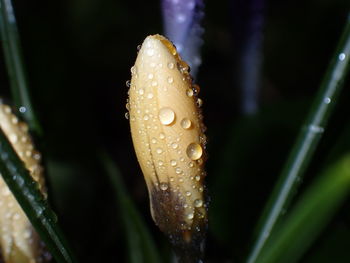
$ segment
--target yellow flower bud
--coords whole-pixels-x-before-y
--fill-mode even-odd
[[[31,224],[3,179],[0,176],[0,235],[1,255],[5,263],[36,263],[41,249],[38,237]],[[12,112],[10,106],[3,104],[0,99],[0,127],[12,145],[14,149],[29,171],[32,176],[39,184],[40,189],[45,193],[44,182],[40,161],[41,157],[39,153],[34,149],[32,140],[28,132],[28,126],[17,118]]]
[[[140,49],[135,64],[131,69],[132,75],[131,83],[126,84],[130,87],[127,106],[134,148],[147,185],[150,197],[151,213],[154,220],[163,232],[170,236],[173,243],[182,245],[202,242],[207,222],[207,211],[204,193],[204,175],[205,147],[206,141],[200,108],[202,101],[198,98],[199,86],[193,85],[188,65],[181,59],[172,43],[161,35],[147,36]]]

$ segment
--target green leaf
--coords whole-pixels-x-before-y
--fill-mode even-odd
[[[330,220],[340,206],[346,198],[350,192],[350,155],[349,154],[325,171],[325,172],[315,183],[311,185],[283,222],[277,227],[264,247],[256,261],[258,263],[278,263],[276,262],[290,263],[297,262],[303,254],[310,246]]]
[[[23,62],[22,52],[20,44],[20,40],[17,27],[13,6],[11,0],[0,0],[0,31],[3,48],[6,61],[6,65],[10,80],[12,95],[17,108],[23,115],[31,130],[35,132],[37,135],[41,135],[42,131],[40,125],[34,112],[28,87],[28,82],[26,74],[25,66]]]
[[[298,184],[302,177],[315,151],[322,134],[324,131],[330,115],[335,104],[336,104],[338,95],[343,85],[344,80],[349,69],[350,61],[350,18],[348,18],[345,28],[334,55],[322,82],[308,116],[291,151],[290,155],[274,189],[265,208],[263,215],[258,226],[258,236],[247,261],[249,263],[254,263],[260,252],[277,223],[283,210],[287,208],[296,191]]]
[[[55,214],[51,209],[39,189],[37,182],[34,181],[25,167],[23,163],[19,158],[1,129],[0,130],[0,173],[30,221],[40,236],[42,240],[46,245],[52,255],[58,263],[62,263],[66,262],[71,263],[76,262],[65,240],[57,223],[57,218]]]
[[[118,168],[107,154],[101,151],[99,156],[105,168],[114,189],[117,205],[118,203],[119,212],[123,222],[129,251],[128,255],[131,263],[159,263],[161,262],[159,254],[153,239],[148,230],[142,218],[128,194],[124,185],[121,174]]]

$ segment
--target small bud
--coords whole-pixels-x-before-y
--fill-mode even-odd
[[[37,234],[23,211],[0,175],[0,237],[1,255],[4,262],[19,263],[31,263],[38,262],[42,248]],[[28,126],[19,120],[8,105],[4,104],[0,101],[0,127],[12,145],[17,154],[24,163],[34,180],[38,182],[40,190],[45,193],[44,185],[44,181],[42,173],[43,169],[40,164],[41,155],[34,149],[32,140],[28,132]]]
[[[129,117],[134,148],[147,185],[150,197],[151,214],[155,222],[159,227],[170,239],[177,250],[188,251],[193,254],[199,255],[204,238],[207,224],[207,206],[204,194],[204,184],[205,138],[201,112],[197,104],[198,99],[193,87],[188,65],[181,59],[172,43],[161,35],[153,35],[147,37],[138,53],[136,61],[133,67],[128,101]]]

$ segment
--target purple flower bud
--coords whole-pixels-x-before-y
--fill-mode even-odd
[[[199,25],[204,15],[203,9],[204,5],[202,0],[162,0],[163,21],[165,34],[174,44],[184,60],[188,62],[191,68],[191,72],[192,76],[195,76],[199,65],[201,64],[200,47],[203,42],[201,38],[204,29]]]

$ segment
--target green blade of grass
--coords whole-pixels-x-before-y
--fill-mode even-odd
[[[40,236],[41,239],[46,245],[52,255],[58,263],[71,263],[76,262],[73,257],[61,232],[57,224],[57,218],[55,214],[48,205],[47,201],[40,192],[37,182],[34,181],[25,167],[23,163],[19,158],[0,127],[0,173],[30,221]]]
[[[22,114],[32,131],[34,131],[37,135],[41,135],[42,131],[39,123],[35,115],[32,104],[29,92],[25,66],[23,62],[22,52],[20,44],[20,40],[17,27],[16,20],[11,0],[0,0],[0,30],[3,49],[5,57],[7,70],[9,75],[12,94],[16,107]]]
[[[297,183],[301,178],[315,150],[326,125],[333,107],[336,103],[336,100],[349,68],[350,56],[350,15],[335,53],[325,75],[305,123],[301,130],[282,172],[265,208],[262,218],[258,226],[258,235],[247,261],[249,263],[254,263],[264,245],[268,239],[270,234],[283,211],[286,209],[297,187]]]
[[[121,176],[121,174],[118,168],[107,154],[101,151],[99,156],[106,170],[106,172],[112,184],[116,198],[123,224],[124,224],[126,238],[128,243],[129,259],[131,263],[161,263],[160,257],[153,240],[141,216],[129,196],[127,192]]]
[[[348,155],[325,171],[325,173],[308,189],[283,223],[277,227],[264,247],[256,261],[258,263],[276,263],[280,262],[287,263],[292,263],[297,262],[303,254],[310,246],[317,236],[330,220],[336,211],[350,193],[350,155]]]

